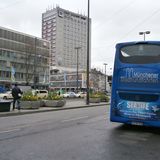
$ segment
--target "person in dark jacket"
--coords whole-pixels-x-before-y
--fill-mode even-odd
[[[23,93],[17,85],[16,83],[13,89],[12,89],[13,103],[13,111],[15,109],[15,105],[17,101],[17,109],[20,110],[20,101],[19,101],[21,97],[22,93]]]

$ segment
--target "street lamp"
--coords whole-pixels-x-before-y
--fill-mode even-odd
[[[105,93],[106,91],[106,67],[107,63],[104,63],[105,69]]]
[[[80,48],[81,50],[81,47],[75,47],[76,52],[77,56],[77,84],[76,82],[77,89],[76,90],[78,94],[78,73],[79,61],[79,52],[78,52]]]
[[[139,32],[139,35],[144,35],[144,39],[145,42],[145,38],[146,36],[145,35],[148,34],[150,34],[150,31],[146,31],[144,32]]]

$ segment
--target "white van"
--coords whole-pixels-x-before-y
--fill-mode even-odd
[[[39,96],[37,97],[39,98],[43,98],[48,96],[48,91],[46,90],[32,90],[32,94],[35,95]]]

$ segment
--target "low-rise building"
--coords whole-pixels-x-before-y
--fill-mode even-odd
[[[64,72],[65,73],[60,73],[52,75],[50,75],[50,89],[57,90],[61,89],[62,90],[68,91],[70,90],[74,91],[77,90],[77,86],[78,88],[78,90],[85,90],[86,86],[86,73],[82,72],[79,72],[78,75],[78,81],[77,78],[77,74],[76,72],[72,72],[68,73]]]
[[[6,28],[0,27],[0,85],[6,86],[10,87],[12,83],[17,83],[21,85],[45,85],[49,83],[49,66],[50,46],[50,42],[46,40],[29,35],[19,32],[12,30]]]
[[[79,92],[80,91],[86,91],[87,86],[86,83],[87,76],[86,72],[82,71],[79,71],[78,74],[78,80],[77,77],[77,72],[67,72],[59,73],[52,75],[50,75],[50,89],[56,90],[60,90],[69,91],[69,90],[76,91],[78,87]],[[98,91],[104,91],[105,87],[105,74],[101,73],[103,72],[98,71],[95,69],[91,69],[89,76],[89,87],[91,90]],[[108,82],[106,82],[106,87],[108,91],[110,91],[110,87]],[[106,81],[108,80],[108,76],[107,75]]]

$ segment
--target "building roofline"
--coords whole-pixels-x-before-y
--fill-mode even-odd
[[[0,26],[0,29],[6,30],[19,34],[33,38],[38,38],[36,39],[42,40],[47,42],[51,42],[45,39],[41,39],[43,38],[38,37],[25,33],[18,31],[8,28]]]
[[[64,10],[62,11],[68,12],[75,15],[82,17],[87,18],[87,16],[77,13],[74,12],[69,10],[64,9],[58,6],[55,7],[51,9],[45,10],[47,11],[41,14],[44,14],[48,12],[50,12],[55,9]]]
[[[57,5],[56,9],[60,9],[67,12],[74,14],[78,16],[84,17],[87,18],[87,16],[77,13],[75,13],[75,12],[64,9],[58,6]]]

